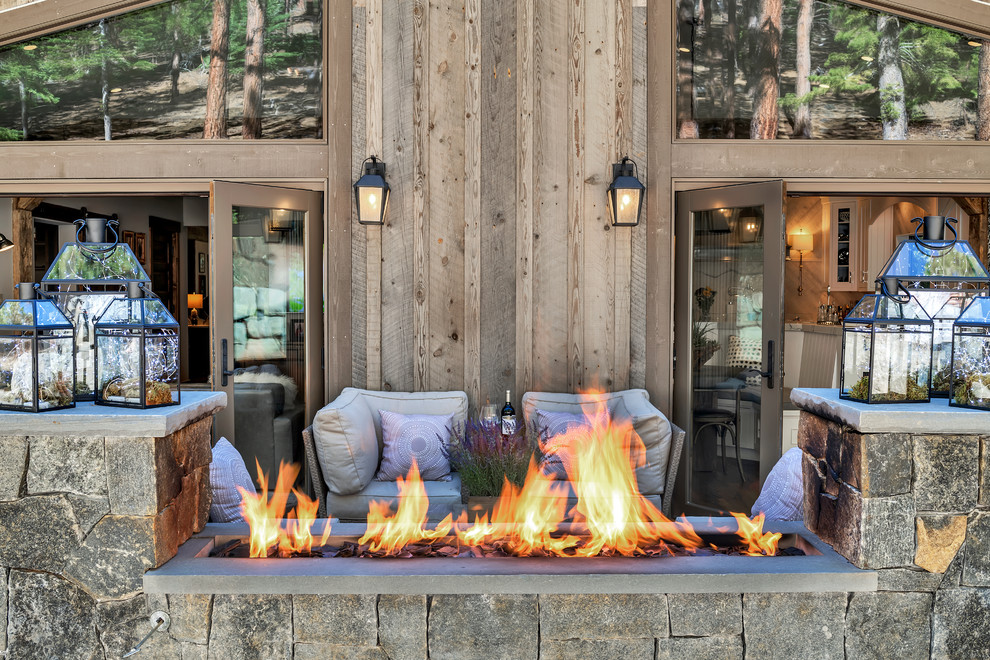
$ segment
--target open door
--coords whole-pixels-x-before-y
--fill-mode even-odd
[[[324,400],[321,352],[323,337],[322,269],[322,194],[311,191],[217,181],[211,183],[210,218],[209,308],[212,352],[211,389],[227,393],[227,407],[215,417],[214,436],[225,436],[241,453],[253,478],[257,478],[255,460],[273,481],[281,460],[303,464],[302,432]]]
[[[687,514],[703,514],[733,511],[748,513],[767,474],[780,456],[783,370],[782,326],[784,251],[784,184],[780,181],[681,192],[676,195],[675,300],[675,421],[687,431],[678,499]]]

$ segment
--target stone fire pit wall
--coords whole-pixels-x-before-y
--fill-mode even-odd
[[[794,390],[790,399],[801,409],[798,443],[803,453],[805,525],[858,567],[877,570],[881,595],[852,597],[850,610],[874,597],[876,617],[912,618],[916,627],[931,628],[933,657],[990,658],[990,412],[950,408],[944,398],[927,404],[869,405],[839,400],[837,389]]]
[[[178,546],[206,524],[210,507],[209,478],[212,414],[226,405],[224,393],[182,392],[182,405],[149,410],[98,407],[85,402],[72,409],[33,415],[0,411],[0,656],[11,660],[49,658],[118,658],[150,629],[142,581],[145,570],[159,566],[175,555]]]

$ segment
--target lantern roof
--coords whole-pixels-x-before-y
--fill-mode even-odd
[[[882,324],[932,324],[931,318],[912,295],[907,302],[899,302],[881,294],[867,294],[859,301],[845,318],[845,322],[852,322]]]
[[[160,300],[154,297],[144,298],[118,298],[111,301],[107,308],[95,323],[95,327],[100,329],[117,328],[178,328],[178,323]]]
[[[53,301],[44,299],[8,299],[0,307],[0,329],[31,329],[38,330],[73,329],[73,325],[59,309]]]
[[[61,284],[78,285],[123,284],[130,281],[139,282],[150,285],[150,278],[129,246],[125,244],[91,243],[70,242],[64,244],[55,260],[42,279],[42,285]]]
[[[972,283],[985,285],[990,283],[990,274],[968,242],[959,240],[920,241],[909,239],[900,243],[882,269],[878,279],[893,277],[903,282],[910,288],[916,282]]]
[[[990,326],[990,297],[986,296],[980,296],[974,298],[959,316],[955,323],[958,325],[975,326]]]

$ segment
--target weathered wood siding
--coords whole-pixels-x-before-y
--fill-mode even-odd
[[[646,181],[646,6],[637,0],[548,0],[535,3],[509,0],[358,0],[353,6],[353,175],[359,176],[359,163],[371,153],[385,159],[392,195],[386,227],[357,228],[352,237],[354,385],[395,390],[465,389],[473,404],[499,400],[511,388],[515,402],[525,390],[575,391],[590,388],[618,389],[645,386],[647,265],[646,228],[610,228],[604,199],[613,164],[626,154],[635,159]]]

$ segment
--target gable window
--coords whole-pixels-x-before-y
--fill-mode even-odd
[[[677,42],[675,46],[677,136],[683,139],[953,140],[988,139],[990,124],[990,101],[981,113],[979,79],[990,80],[990,44],[975,37],[834,0],[678,0],[676,7]]]
[[[90,140],[214,138],[315,139],[322,138],[322,28],[321,3],[302,0],[266,3],[262,0],[175,0],[0,48],[0,140]]]

